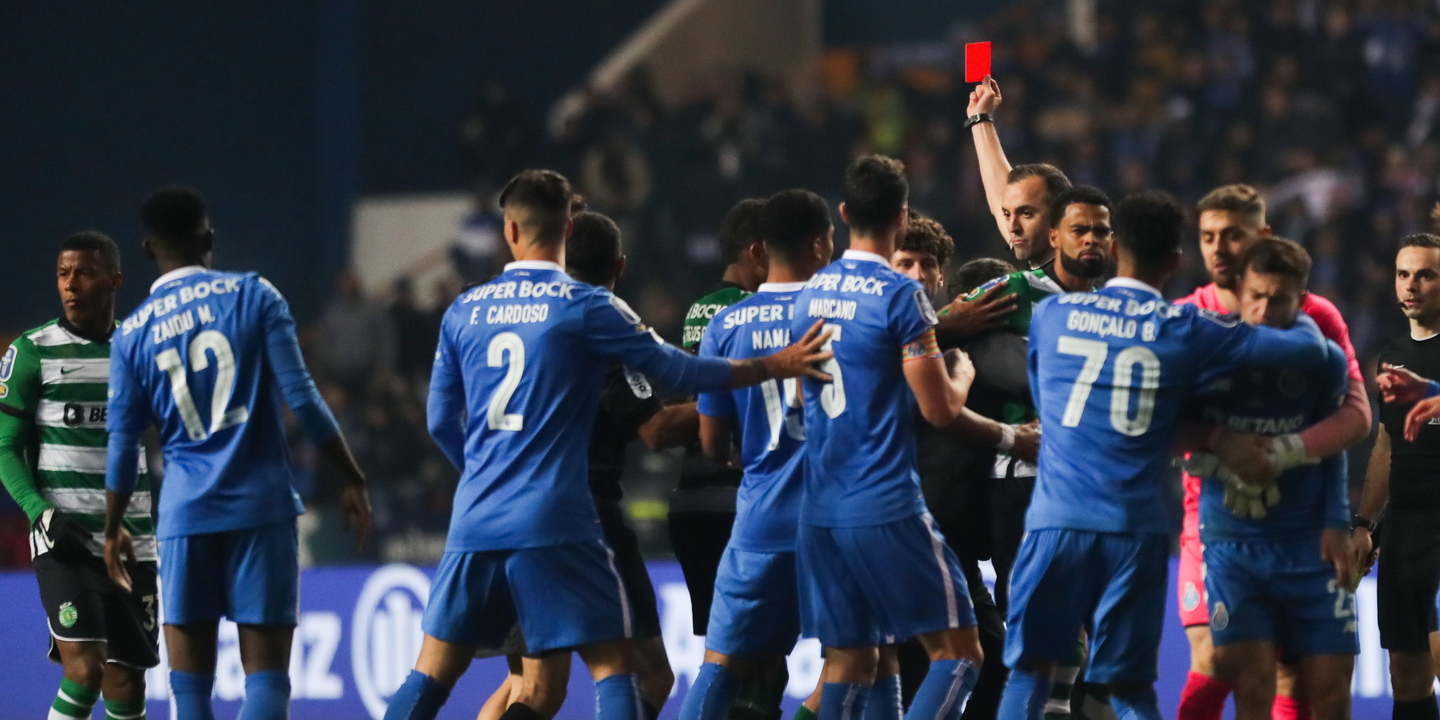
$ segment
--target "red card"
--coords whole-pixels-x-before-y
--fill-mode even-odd
[[[992,51],[990,41],[975,43],[968,43],[965,47],[965,82],[970,83],[977,83],[982,81],[986,75],[991,74]]]

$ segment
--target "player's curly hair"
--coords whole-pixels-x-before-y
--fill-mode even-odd
[[[1141,191],[1128,196],[1122,200],[1114,210],[1114,233],[1116,242],[1132,254],[1137,266],[1145,270],[1156,270],[1169,258],[1179,252],[1185,224],[1185,213],[1178,200],[1168,193],[1157,191]]]
[[[213,242],[213,231],[209,226],[206,199],[194,188],[176,185],[159,188],[149,195],[141,206],[141,216],[150,240],[170,252],[178,253],[189,259],[195,259],[209,251]]]
[[[567,273],[576,279],[589,284],[603,286],[614,280],[622,257],[621,232],[618,226],[611,218],[597,212],[583,211],[574,217],[572,232],[566,243]]]
[[[906,232],[897,244],[896,250],[911,252],[933,254],[941,268],[945,267],[955,248],[955,242],[939,222],[911,210],[908,215]]]

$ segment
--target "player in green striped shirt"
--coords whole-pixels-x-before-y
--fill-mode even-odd
[[[137,565],[132,569],[133,591],[126,593],[109,580],[103,560],[107,434],[105,429],[111,335],[115,327],[114,302],[121,279],[119,251],[112,239],[97,232],[81,232],[63,242],[57,263],[57,284],[65,314],[19,336],[0,359],[0,480],[32,522],[31,552],[52,639],[49,657],[62,665],[64,674],[48,720],[88,718],[103,691],[107,720],[144,720],[144,670],[158,664],[155,525],[151,511],[152,483],[141,453],[141,475],[124,524],[133,536]]]

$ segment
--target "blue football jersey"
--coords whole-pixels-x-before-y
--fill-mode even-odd
[[[107,423],[110,433],[136,437],[153,423],[157,426],[165,460],[158,512],[157,536],[164,538],[254,527],[293,518],[303,511],[289,462],[279,383],[268,353],[271,343],[294,342],[294,322],[285,301],[276,289],[257,274],[214,271],[193,265],[162,276],[152,287],[151,296],[123,321],[112,342],[110,394]]]
[[[729,388],[729,361],[698,358],[662,342],[624,302],[607,290],[572,279],[555,262],[511,262],[500,276],[461,295],[445,314],[431,382],[428,423],[441,450],[463,470],[453,507],[446,551],[465,552],[541,547],[602,538],[587,478],[588,447],[606,372],[618,361],[661,385],[686,394]]]
[[[699,412],[706,416],[735,418],[741,437],[741,458],[745,473],[737,498],[737,513],[730,544],[739,549],[754,552],[782,552],[794,550],[803,486],[803,409],[797,394],[797,379],[769,380],[756,386],[719,393],[706,393],[699,396]],[[763,283],[754,295],[722,311],[712,319],[701,341],[699,355],[740,360],[768,355],[789,345],[796,297],[804,283]]]
[[[1255,327],[1188,305],[1170,306],[1155,289],[1133,279],[1117,278],[1095,293],[1075,293],[1052,296],[1037,303],[1032,320],[1028,359],[1031,390],[1044,432],[1036,486],[1026,520],[1026,529],[1063,528],[1100,532],[1169,533],[1172,513],[1165,485],[1176,427],[1197,386],[1205,386],[1215,377],[1249,367],[1288,367],[1300,372],[1316,372],[1325,366],[1329,353],[1313,321],[1303,317],[1291,330]]]
[[[1207,422],[1224,425],[1233,431],[1274,436],[1299,432],[1334,412],[1344,401],[1349,385],[1347,358],[1340,346],[1327,340],[1328,360],[1322,370],[1310,374],[1293,368],[1256,367],[1214,380],[1209,387],[1199,387],[1198,403]],[[1347,467],[1344,452],[1317,464],[1293,468],[1280,477],[1281,500],[1263,519],[1240,518],[1223,505],[1224,483],[1214,478],[1202,479],[1200,514],[1201,539],[1207,542],[1221,541],[1272,540],[1313,537],[1326,528],[1350,529]]]
[[[821,368],[833,377],[831,384],[805,378],[805,499],[802,506],[802,523],[826,527],[854,527],[886,523],[923,513],[925,508],[915,464],[915,400],[902,371],[902,348],[935,326],[936,317],[927,295],[917,282],[893,271],[885,259],[873,253],[851,250],[812,277],[797,297],[792,333],[797,339],[819,319],[832,334],[826,347],[835,357]]]

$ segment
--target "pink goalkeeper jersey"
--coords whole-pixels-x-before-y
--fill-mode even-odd
[[[1301,311],[1312,318],[1326,338],[1333,341],[1343,349],[1347,357],[1349,373],[1352,383],[1364,382],[1345,320],[1336,306],[1331,301],[1308,291],[1301,302]],[[1198,540],[1199,532],[1198,510],[1201,479],[1187,474],[1183,478],[1184,497],[1183,501],[1184,515],[1181,536]],[[1222,304],[1219,298],[1216,285],[1211,283],[1198,288],[1189,295],[1176,300],[1174,304],[1192,304],[1204,309],[1224,314],[1233,312]]]

